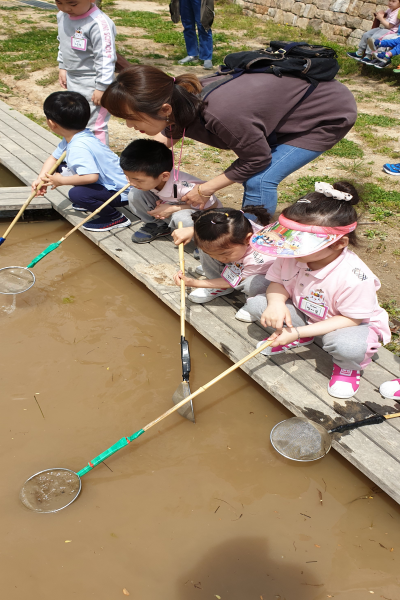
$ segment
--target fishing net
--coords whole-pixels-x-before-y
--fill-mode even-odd
[[[191,395],[190,387],[188,381],[184,381],[179,384],[177,389],[172,396],[172,400],[175,405],[179,403],[183,400]],[[190,400],[180,408],[177,411],[180,415],[189,420],[195,422],[194,412],[192,400]]]
[[[270,437],[273,447],[283,456],[290,459],[300,461],[311,461],[316,460],[322,457],[330,450],[331,444],[330,436],[327,430],[322,426],[305,418],[299,417],[294,417],[277,424],[273,429]]]
[[[76,499],[81,490],[81,481],[79,476],[74,472],[68,469],[56,468],[39,472],[28,479],[24,484],[20,493],[20,499],[24,506],[33,511],[45,513],[56,512],[66,507]]]
[[[0,269],[0,294],[18,294],[26,291],[34,285],[35,281],[35,277],[32,271],[31,271],[25,267],[13,266]]]

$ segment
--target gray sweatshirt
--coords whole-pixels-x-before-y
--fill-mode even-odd
[[[95,6],[81,16],[72,16],[60,11],[57,16],[59,48],[58,57],[59,69],[65,69],[71,76],[92,76],[95,80],[95,90],[104,91],[112,83],[114,76],[114,70],[116,59],[115,40],[116,30],[115,25],[111,19]]]

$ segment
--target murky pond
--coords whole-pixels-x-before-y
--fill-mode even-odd
[[[292,463],[278,456],[268,442],[271,428],[290,413],[241,372],[234,373],[195,400],[196,426],[175,413],[82,478],[82,492],[76,501],[58,514],[41,514],[28,511],[19,500],[20,487],[28,477],[44,469],[67,468],[76,471],[123,436],[130,435],[172,406],[171,397],[181,379],[178,317],[78,232],[35,267],[36,283],[28,292],[17,296],[15,311],[8,311],[11,297],[0,297],[1,345],[1,420],[0,455],[2,479],[0,505],[2,598],[9,600],[124,599],[124,589],[136,600],[214,600],[317,600],[328,598],[359,600],[368,598],[400,600],[400,507],[333,451],[319,462],[304,464]],[[0,267],[26,264],[51,242],[59,239],[71,227],[61,221],[18,225],[0,250]],[[192,358],[191,386],[193,391],[232,364],[191,329],[187,328]]]
[[[0,187],[22,187],[26,185],[8,169],[4,165],[0,163]],[[29,190],[27,194],[29,196]]]

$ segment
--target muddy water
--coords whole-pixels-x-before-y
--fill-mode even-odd
[[[4,165],[0,164],[0,187],[22,187],[26,185],[20,181],[13,173],[7,169]]]
[[[272,451],[268,436],[273,425],[289,415],[285,409],[242,373],[234,374],[195,400],[196,426],[174,414],[82,478],[82,491],[76,502],[56,515],[29,512],[19,501],[19,489],[26,478],[43,469],[61,467],[78,470],[122,436],[130,435],[171,406],[171,397],[180,380],[178,318],[115,263],[78,233],[35,267],[36,285],[17,299],[15,312],[1,311],[1,435],[0,562],[2,598],[42,600],[111,600],[124,598],[124,589],[136,600],[187,600],[220,598],[224,600],[317,600],[330,597],[343,600],[374,598],[400,599],[400,509],[395,503],[333,451],[317,463],[301,464],[288,462]],[[0,266],[26,264],[51,242],[60,238],[70,227],[62,222],[19,225],[0,250]],[[193,365],[191,385],[194,390],[231,364],[190,328],[188,333]],[[6,309],[11,300],[6,296],[0,303]]]

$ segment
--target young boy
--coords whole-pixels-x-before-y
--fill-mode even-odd
[[[62,88],[81,93],[89,101],[91,112],[88,126],[103,144],[108,144],[108,122],[111,115],[100,104],[101,98],[105,90],[114,78],[116,56],[115,43],[116,29],[112,20],[88,0],[56,0],[57,8],[61,11],[57,14],[59,49],[58,55],[59,71],[59,82]]]
[[[63,185],[73,186],[68,193],[74,210],[93,212],[128,182],[120,166],[118,157],[86,128],[90,115],[90,107],[88,102],[79,92],[53,92],[44,102],[44,110],[49,128],[56,134],[60,135],[64,138],[53,153],[45,162],[37,179],[32,185],[33,191],[42,180],[45,184],[39,191],[39,195],[43,195],[50,184],[54,188]],[[114,207],[128,205],[128,192],[125,191],[100,212],[97,218],[82,226],[89,231],[102,231],[129,226],[132,222]],[[66,170],[63,166],[63,173],[48,174],[49,170],[66,149]]]
[[[129,203],[132,210],[145,224],[133,235],[132,241],[136,243],[145,243],[150,242],[159,237],[169,235],[173,229],[177,228],[180,220],[184,227],[193,227],[191,215],[197,208],[180,200],[201,180],[184,172],[174,173],[172,151],[158,141],[146,139],[138,139],[129,144],[120,155],[120,164],[128,180],[133,187],[129,195]],[[203,209],[223,206],[213,194],[207,202]]]
[[[398,13],[400,6],[400,0],[388,0],[388,9],[374,14],[375,20],[379,22],[380,26],[367,31],[362,37],[360,41],[359,46],[356,52],[348,52],[347,55],[352,58],[365,64],[370,64],[375,59],[371,55],[371,50],[367,45],[370,38],[373,40],[383,38],[386,40],[397,36],[397,33],[400,22]],[[384,45],[383,40],[381,45]]]

